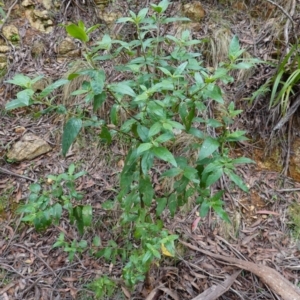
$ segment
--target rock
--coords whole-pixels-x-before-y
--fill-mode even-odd
[[[4,54],[0,54],[0,63],[7,63],[7,56]]]
[[[42,2],[44,6],[47,10],[51,10],[52,6],[52,0],[42,0]]]
[[[21,140],[15,143],[12,148],[7,154],[7,158],[10,160],[16,161],[31,160],[37,157],[50,151],[51,149],[47,142],[35,135],[31,133],[26,133],[21,139]]]
[[[34,1],[30,0],[25,0],[23,1],[22,1],[21,5],[24,7],[29,7],[34,5],[35,4]]]
[[[190,3],[188,3],[183,5],[183,13],[186,17],[190,18],[192,22],[198,22],[205,16],[205,12],[200,2],[198,1],[194,1]]]
[[[9,26],[4,26],[2,30],[2,32],[4,36],[7,40],[14,41],[18,38],[19,41],[19,32],[17,27],[13,25],[7,25]]]
[[[58,53],[61,55],[67,54],[69,52],[77,49],[77,47],[75,43],[69,38],[65,38],[60,44],[58,48]]]
[[[10,48],[9,46],[0,45],[0,53],[4,53],[9,52]]]
[[[32,45],[31,52],[34,57],[38,57],[42,55],[41,54],[46,50],[46,47],[42,41],[35,40]]]
[[[50,18],[49,14],[47,10],[35,10],[37,9],[33,10],[33,14],[37,20],[37,18],[38,18],[42,20],[48,20]]]

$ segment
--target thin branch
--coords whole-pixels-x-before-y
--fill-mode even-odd
[[[295,23],[293,19],[289,13],[287,12],[286,11],[282,6],[271,0],[264,0],[270,3],[278,8],[288,17],[292,24],[293,28],[294,28]]]
[[[4,25],[8,19],[10,15],[12,10],[14,7],[18,2],[18,0],[16,0],[10,7],[8,10],[8,11],[5,18],[4,18],[3,22],[0,26],[0,32],[1,32]]]

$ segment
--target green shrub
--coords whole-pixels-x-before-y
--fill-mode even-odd
[[[134,248],[130,239],[124,247],[128,250],[129,258],[123,270],[123,278],[129,287],[144,279],[153,262],[161,258],[162,248],[170,257],[175,255],[175,241],[179,236],[167,233],[160,215],[167,210],[173,217],[179,207],[193,197],[200,206],[200,216],[205,217],[211,208],[223,219],[230,222],[229,218],[223,207],[222,190],[212,194],[216,183],[223,175],[244,191],[248,191],[247,187],[236,173],[236,165],[253,162],[245,157],[234,159],[229,156],[230,144],[247,139],[243,130],[232,131],[230,126],[241,111],[235,109],[234,103],[224,103],[221,86],[231,84],[234,80],[229,73],[233,70],[250,68],[258,61],[254,59],[244,60],[240,58],[244,50],[240,48],[238,39],[235,35],[230,44],[228,59],[213,71],[202,65],[201,54],[193,51],[194,46],[202,42],[198,40],[192,40],[189,30],[184,30],[180,37],[161,35],[163,26],[175,22],[187,22],[187,18],[167,18],[164,13],[169,5],[169,1],[163,0],[157,5],[151,4],[151,15],[148,8],[144,8],[137,15],[130,11],[130,16],[119,19],[117,23],[129,23],[135,27],[137,38],[131,41],[116,40],[106,35],[92,47],[88,47],[89,35],[97,26],[87,29],[82,22],[66,26],[67,32],[73,37],[81,40],[84,45],[84,58],[90,67],[70,75],[68,81],[82,75],[90,77],[90,81],[85,81],[80,90],[75,91],[72,95],[84,95],[86,103],[91,103],[93,108],[90,118],[83,117],[79,110],[71,110],[61,105],[54,105],[53,98],[49,98],[54,89],[66,83],[68,80],[59,80],[39,93],[33,93],[31,79],[22,75],[18,75],[8,82],[19,85],[25,89],[17,95],[16,99],[7,104],[7,109],[38,104],[46,105],[44,112],[57,111],[68,116],[64,129],[62,140],[62,151],[64,156],[84,126],[101,126],[100,139],[110,143],[117,133],[125,135],[130,141],[131,147],[127,154],[124,166],[120,176],[120,189],[116,198],[122,210],[119,222],[128,234],[140,247]],[[155,194],[150,170],[156,167],[163,160],[167,169],[159,178],[176,178],[172,190],[159,197]],[[184,156],[177,157],[170,149],[181,131],[196,141],[192,146],[197,155],[196,161]],[[129,79],[111,83],[107,82],[105,71],[99,66],[99,62],[121,58],[129,59],[123,64],[116,66],[116,70]],[[98,119],[96,112],[107,100],[113,101],[108,122]],[[209,118],[207,113],[211,102],[215,102],[223,108],[219,118]],[[98,256],[109,258],[113,251],[108,251],[109,245],[98,252]]]

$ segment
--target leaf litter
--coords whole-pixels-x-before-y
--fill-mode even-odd
[[[71,162],[82,161],[82,166],[89,174],[81,178],[77,188],[86,192],[86,200],[93,204],[97,225],[85,237],[91,246],[91,236],[99,236],[102,244],[106,245],[110,239],[118,238],[118,233],[111,231],[112,226],[116,224],[118,209],[109,211],[102,208],[101,203],[106,200],[114,198],[118,185],[118,178],[126,150],[126,145],[113,141],[111,146],[100,145],[91,138],[73,146],[71,153],[65,161],[60,155],[59,133],[63,119],[43,116],[38,121],[27,118],[27,109],[22,109],[9,116],[1,116],[0,140],[1,144],[1,154],[3,158],[8,147],[20,138],[21,131],[14,129],[22,127],[49,140],[53,148],[52,152],[30,161],[26,161],[16,165],[7,163],[2,158],[0,170],[0,185],[1,195],[5,195],[9,201],[0,212],[1,227],[0,244],[0,299],[86,299],[94,295],[85,287],[90,281],[104,274],[116,279],[126,298],[139,299],[231,299],[273,299],[279,295],[284,299],[299,299],[295,286],[299,284],[300,272],[300,257],[299,242],[291,237],[287,213],[289,205],[295,201],[299,201],[299,185],[288,178],[275,172],[265,171],[253,166],[244,168],[239,170],[248,182],[250,194],[246,194],[228,187],[225,197],[227,211],[236,223],[226,227],[215,215],[210,215],[204,220],[196,215],[194,206],[188,212],[180,211],[174,218],[164,215],[165,222],[170,232],[179,234],[184,241],[177,244],[177,258],[165,256],[159,265],[153,265],[151,272],[151,290],[146,290],[141,283],[132,294],[120,281],[123,264],[121,261],[111,264],[102,259],[93,258],[87,251],[70,262],[66,253],[52,246],[61,231],[70,241],[78,238],[77,231],[63,218],[59,224],[39,233],[20,222],[20,217],[15,214],[18,203],[25,200],[31,179],[46,178],[48,174],[57,174],[65,170]],[[254,76],[250,76],[243,88],[235,86],[228,93],[235,93],[234,97],[239,100],[249,93],[254,86],[259,86],[265,77],[266,67],[261,67]],[[261,120],[265,113],[258,102],[253,115],[253,111],[246,111],[245,127],[261,132]],[[256,37],[254,53],[259,45],[263,56],[270,51],[270,46],[264,39],[270,25],[269,22]],[[253,39],[249,33],[247,22],[243,21],[234,25],[245,45],[254,45]],[[27,56],[18,70],[28,75],[36,73],[37,62]],[[264,277],[261,272],[275,276],[276,282],[283,282],[289,286],[283,292],[296,293],[285,296]],[[51,67],[45,63],[44,71],[54,77],[66,70],[66,64],[54,63]],[[3,99],[8,99],[13,91],[1,89]],[[194,34],[201,36],[210,29],[206,27]],[[242,144],[243,152],[251,151],[248,144]],[[163,187],[156,179],[158,193]],[[15,70],[11,69],[8,73],[9,78]],[[282,277],[293,283],[292,287]],[[118,242],[122,245],[123,239],[119,237]],[[163,163],[159,172],[164,171]],[[115,299],[120,299],[121,295],[116,295]],[[90,146],[83,149],[84,143]],[[207,4],[207,9],[214,9]],[[240,268],[247,271],[240,273]],[[261,265],[260,272],[256,270]]]

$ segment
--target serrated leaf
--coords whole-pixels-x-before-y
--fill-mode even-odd
[[[103,104],[107,97],[106,93],[104,92],[100,93],[102,94],[94,95],[93,107],[93,111],[96,112],[98,108],[100,108],[102,104]]]
[[[136,96],[136,94],[130,86],[126,83],[120,82],[121,83],[113,84],[110,87],[114,92],[119,93],[123,95],[128,95],[134,97]]]
[[[151,152],[147,152],[142,155],[141,166],[143,174],[145,174],[146,175],[149,171],[153,165],[154,159],[154,157],[152,153]]]
[[[74,38],[78,39],[83,42],[88,42],[89,40],[89,39],[84,29],[81,27],[74,24],[72,24],[67,26],[66,25],[66,30],[68,34]]]
[[[184,70],[186,67],[188,63],[189,62],[185,62],[183,63],[177,67],[174,73],[174,76],[179,75],[181,75]]]
[[[138,155],[152,148],[153,146],[153,144],[151,143],[141,143],[137,149],[137,153]]]
[[[149,130],[148,135],[149,138],[159,133],[162,127],[161,123],[159,122],[154,123],[152,126],[151,126]]]
[[[163,147],[153,147],[151,150],[152,153],[158,158],[162,160],[166,161],[170,163],[174,166],[177,167],[177,164],[172,153],[167,149]]]
[[[111,109],[110,114],[110,116],[112,124],[117,125],[118,121],[118,116],[119,106],[118,104],[114,104]]]
[[[173,168],[171,169],[170,169],[164,172],[161,176],[162,178],[165,177],[174,177],[182,173],[184,171],[179,168]]]
[[[85,205],[84,207],[83,205],[82,212],[82,217],[84,226],[91,226],[92,222],[92,206],[90,205]]]
[[[156,215],[159,216],[160,216],[162,212],[163,212],[166,207],[167,203],[167,198],[157,198],[156,201],[157,204],[156,209]]]
[[[143,199],[144,204],[149,207],[151,205],[154,194],[154,189],[153,189],[151,181],[149,175],[144,175],[146,176],[141,176],[139,182],[139,191],[143,196],[142,201]]]
[[[168,207],[170,211],[172,217],[174,217],[176,211],[178,206],[177,199],[177,195],[178,194],[174,193],[170,195],[168,201]]]
[[[64,85],[70,81],[66,79],[60,79],[46,87],[39,95],[39,97],[43,98],[47,96],[56,89],[61,86]]]
[[[246,186],[241,178],[230,170],[226,169],[224,170],[226,174],[227,176],[228,174],[229,179],[233,181],[240,189],[246,192],[249,192],[249,190],[247,186]]]
[[[106,126],[102,126],[100,135],[99,135],[101,139],[105,141],[109,144],[111,143],[112,139],[111,133],[110,132]]]
[[[20,86],[24,88],[29,88],[31,86],[31,82],[32,82],[30,78],[29,77],[22,74],[16,74],[12,79],[5,81],[5,82]]]
[[[256,163],[256,162],[248,158],[244,157],[242,157],[232,160],[232,164],[245,164],[252,163]]]
[[[29,190],[34,193],[38,193],[41,189],[41,188],[40,184],[34,183],[29,186]]]
[[[200,210],[200,217],[205,218],[208,213],[210,206],[207,200],[204,200],[201,205]]]
[[[23,103],[23,102],[18,99],[14,99],[16,100],[13,100],[9,102],[5,105],[5,109],[8,111],[12,110],[26,106],[28,106]]]
[[[236,56],[236,54],[240,49],[239,40],[237,36],[238,35],[234,35],[234,36],[231,41],[229,47],[229,56],[233,56],[232,57]]]
[[[223,174],[223,169],[221,168],[216,169],[212,174],[211,174],[207,177],[205,181],[206,187],[209,187],[210,186],[219,180]]]
[[[211,137],[207,137],[204,141],[200,149],[199,158],[199,160],[206,158],[215,152],[220,146],[219,142],[215,139]]]
[[[78,118],[70,118],[65,125],[63,130],[62,141],[62,151],[64,157],[67,153],[72,143],[74,142],[82,127],[82,120]]]

